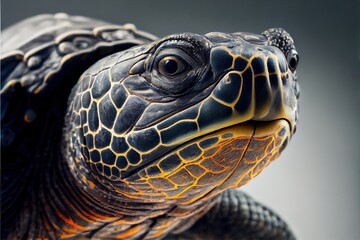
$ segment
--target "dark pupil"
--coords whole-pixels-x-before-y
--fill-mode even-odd
[[[178,65],[176,61],[172,59],[167,59],[169,60],[166,60],[164,64],[164,68],[165,72],[169,73],[167,74],[172,74],[176,73],[178,69]]]

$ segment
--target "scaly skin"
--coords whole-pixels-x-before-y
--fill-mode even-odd
[[[36,139],[38,143],[34,154],[33,175],[27,179],[35,179],[39,187],[33,187],[27,194],[19,215],[20,222],[10,232],[8,238],[65,238],[106,239],[160,239],[172,232],[177,233],[185,231],[212,208],[224,191],[244,185],[259,173],[283,151],[296,129],[298,102],[298,87],[295,70],[298,58],[291,37],[282,29],[270,29],[262,35],[243,33],[210,33],[203,36],[189,33],[172,35],[157,41],[115,53],[98,61],[82,75],[69,97],[63,132],[57,127],[64,125],[56,112],[57,104],[52,104],[46,114],[46,132]],[[24,121],[31,120],[30,114]],[[41,171],[41,177],[34,177]],[[46,139],[54,140],[46,143]]]
[[[236,189],[229,189],[222,194],[213,208],[208,212],[189,229],[184,232],[166,237],[165,239],[182,240],[200,240],[204,239],[211,240],[222,239],[227,240],[231,240],[235,239],[240,240],[257,240],[261,239],[266,240],[291,240],[296,239],[286,223],[275,213],[267,207],[260,204],[246,194]]]

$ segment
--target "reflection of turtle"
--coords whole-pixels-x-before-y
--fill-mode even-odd
[[[3,32],[1,65],[2,145],[2,236],[11,239],[55,238],[132,239],[149,239],[162,238],[169,234],[181,234],[172,237],[205,239],[221,237],[231,239],[251,238],[276,239],[291,239],[292,235],[286,224],[275,214],[238,190],[228,190],[244,185],[280,154],[295,131],[297,115],[299,91],[295,71],[298,59],[291,37],[283,29],[269,29],[261,35],[245,33],[210,33],[203,36],[189,33],[171,35],[160,40],[129,25],[120,26],[82,17],[70,17],[64,14],[36,16],[13,26]]]

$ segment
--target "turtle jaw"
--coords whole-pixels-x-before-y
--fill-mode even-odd
[[[248,121],[229,126],[219,129],[220,126],[216,127],[214,131],[190,140],[183,143],[157,160],[126,180],[132,187],[138,191],[143,192],[144,185],[156,192],[161,192],[168,200],[176,200],[178,204],[186,205],[191,204],[201,199],[205,200],[212,197],[229,188],[237,188],[245,184],[260,173],[269,163],[277,158],[286,146],[290,136],[290,126],[288,121],[283,119],[266,122],[252,121]]]
[[[290,140],[291,134],[289,121],[284,119],[277,119],[279,120],[267,121],[249,121],[222,129],[221,132],[227,132],[226,135],[231,136],[230,141],[232,141],[230,149],[228,149],[229,155],[236,154],[236,152],[239,142],[247,141],[246,147],[240,148],[242,151],[238,156],[236,163],[230,174],[229,174],[202,198],[206,199],[230,188],[238,188],[246,184],[255,177],[273,161],[277,159],[285,148]],[[252,133],[250,136],[249,132],[244,131],[244,127],[251,129],[252,125]],[[216,160],[216,155],[212,158]]]

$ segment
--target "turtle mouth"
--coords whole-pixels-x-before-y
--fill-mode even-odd
[[[227,138],[229,139],[237,136],[250,137],[248,138],[255,137],[261,137],[273,135],[276,130],[282,128],[282,135],[286,135],[289,139],[291,136],[291,125],[290,121],[284,118],[279,119],[271,120],[267,121],[255,120],[250,120],[243,122],[238,123],[211,131],[197,137],[193,139],[187,141],[178,146],[178,148],[193,142],[200,142],[206,139],[210,138],[214,136],[220,136],[220,134],[222,138]]]
[[[290,139],[292,135],[292,126],[291,122],[287,119],[283,118],[278,119],[266,121],[256,120],[250,120],[243,123],[250,123],[254,125],[254,133],[253,137],[260,137],[272,135],[278,129],[282,129],[282,134],[288,138]],[[238,124],[236,125],[241,125],[242,123]],[[232,127],[231,125],[230,128]]]
[[[201,134],[191,139],[186,140],[178,145],[173,149],[158,158],[162,158],[170,153],[175,152],[187,146],[192,144],[196,144],[200,146],[200,148],[204,149],[203,145],[204,147],[210,145],[202,142],[208,142],[207,140],[212,138],[225,139],[229,139],[238,137],[249,138],[258,138],[271,136],[281,128],[281,136],[290,139],[292,135],[292,127],[291,123],[288,119],[282,118],[278,118],[280,119],[262,121],[260,120],[250,120],[238,123],[233,124],[223,127],[217,127],[215,126],[213,131],[206,129],[203,134]]]

